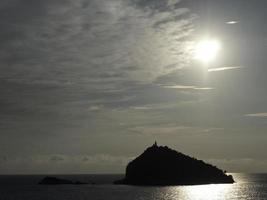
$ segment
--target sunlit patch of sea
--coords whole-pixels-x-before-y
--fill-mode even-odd
[[[267,174],[233,174],[236,184],[213,184],[209,185],[187,186],[150,187],[129,186],[121,185],[113,185],[112,181],[120,178],[120,175],[73,175],[63,176],[64,178],[97,183],[93,185],[66,185],[50,186],[38,185],[37,182],[44,176],[0,176],[0,199],[3,200],[62,200],[141,200],[219,200],[262,200],[267,199]]]

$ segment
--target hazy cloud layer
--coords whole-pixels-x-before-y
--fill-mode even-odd
[[[118,0],[106,1],[62,1],[58,2],[52,1],[30,1],[26,3],[19,0],[2,3],[2,30],[0,38],[4,41],[0,52],[1,64],[1,90],[3,95],[0,100],[0,105],[4,111],[2,115],[15,113],[24,118],[36,114],[46,118],[52,113],[59,117],[66,116],[70,111],[74,115],[78,113],[95,110],[98,105],[114,106],[133,98],[143,84],[149,84],[159,77],[186,66],[190,52],[186,52],[185,45],[188,41],[184,40],[193,30],[192,21],[194,17],[187,8],[179,8],[178,1],[152,1],[144,4],[143,1],[122,1]]]
[[[19,174],[23,174],[27,173],[32,174],[40,174],[44,173],[53,174],[70,174],[74,172],[80,174],[88,173],[88,169],[92,173],[106,173],[110,168],[114,169],[113,173],[118,173],[124,170],[125,165],[133,158],[128,157],[118,156],[114,156],[106,154],[97,154],[95,155],[77,155],[73,156],[69,155],[47,155],[33,156],[21,158],[16,157],[10,158],[6,158],[0,161],[0,169],[2,173],[11,174],[15,171]]]
[[[252,159],[259,151],[265,156],[261,148],[266,146],[266,123],[254,117],[265,117],[266,113],[253,113],[265,109],[267,100],[266,87],[266,48],[263,44],[267,37],[265,26],[261,19],[266,18],[264,13],[260,17],[252,15],[240,6],[242,2],[238,0],[233,5],[220,1],[210,1],[210,19],[207,20],[206,9],[202,1],[188,0],[88,0],[1,0],[0,5],[0,71],[0,147],[0,173],[6,173],[55,172],[64,168],[66,173],[73,172],[78,169],[82,172],[122,172],[125,161],[142,152],[147,145],[157,140],[162,144],[199,156],[214,158],[216,154],[232,157],[246,157],[242,143],[247,145],[252,142],[255,148],[250,156]],[[192,46],[206,34],[208,26],[209,32],[219,38],[224,45],[220,56],[210,69],[192,59]],[[239,21],[235,26],[229,26],[224,22]]]
[[[267,117],[267,113],[256,113],[252,114],[247,114],[244,116],[251,117]]]
[[[238,173],[240,170],[240,166],[242,166],[242,171],[246,173],[258,173],[260,172],[264,173],[267,167],[267,160],[265,159],[244,158],[243,158],[238,158],[234,159],[212,159],[206,160],[209,162],[217,166],[219,166],[229,171]]]

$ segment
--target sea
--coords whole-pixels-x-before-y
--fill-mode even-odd
[[[119,185],[113,185],[112,182],[123,177],[123,175],[53,175],[53,176],[77,181],[81,181],[91,183],[86,185],[38,185],[38,182],[46,175],[6,175],[0,176],[0,200],[236,200],[267,200],[267,174],[252,174],[234,173],[233,176],[236,182],[233,184],[215,184],[191,186],[176,186],[150,187]]]

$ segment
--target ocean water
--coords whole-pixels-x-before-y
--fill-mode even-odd
[[[52,186],[38,185],[38,181],[45,177],[40,175],[36,176],[0,176],[0,200],[236,200],[267,200],[267,174],[232,174],[237,183],[233,184],[228,184],[189,186],[148,187],[117,185],[113,185],[112,181],[116,180],[122,177],[122,175],[74,175],[56,176],[56,177],[89,182],[95,182],[95,185],[56,185]]]

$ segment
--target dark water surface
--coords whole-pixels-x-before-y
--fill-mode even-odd
[[[267,199],[267,174],[232,174],[237,183],[233,184],[204,185],[196,186],[180,186],[158,187],[148,187],[128,186],[112,185],[112,181],[121,178],[121,175],[76,175],[56,176],[56,177],[82,181],[87,182],[95,182],[95,185],[57,185],[51,186],[37,185],[38,181],[44,177],[40,175],[36,176],[0,176],[0,200],[126,200],[130,199],[137,200],[175,200],[223,200],[233,200],[237,199],[248,200],[263,200]]]

